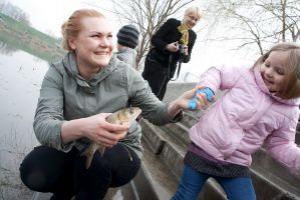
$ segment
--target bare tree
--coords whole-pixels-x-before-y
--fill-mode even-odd
[[[269,47],[269,45],[282,41],[292,42],[296,42],[300,40],[300,0],[250,0],[246,1],[240,0],[208,0],[206,6],[206,11],[214,16],[215,21],[214,25],[218,25],[223,22],[227,24],[226,36],[217,39],[220,40],[240,40],[237,50],[247,46],[256,46],[261,54],[263,54],[265,46]]]
[[[179,11],[188,4],[196,0],[112,0],[114,7],[114,13],[119,17],[120,21],[136,25],[139,29],[141,34],[140,41],[137,51],[137,58],[136,62],[139,69],[142,65],[143,59],[149,50],[150,46],[150,40],[153,35],[164,22],[172,15]]]
[[[281,1],[274,2],[272,1],[268,3],[263,3],[263,1],[259,1],[255,4],[260,7],[267,12],[271,13],[274,17],[274,22],[279,25],[273,36],[277,38],[281,37],[281,41],[290,41],[297,42],[300,38],[300,0],[279,0]]]
[[[20,22],[22,22],[28,25],[30,25],[29,16],[22,10],[18,7],[11,4],[11,3],[4,0],[0,0],[0,12]]]

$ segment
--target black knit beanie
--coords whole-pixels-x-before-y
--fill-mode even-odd
[[[139,37],[139,32],[135,26],[133,25],[126,25],[122,27],[117,34],[118,43],[121,45],[135,49],[134,48],[138,45]]]

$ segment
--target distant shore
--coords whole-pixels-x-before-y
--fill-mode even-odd
[[[56,60],[62,57],[66,52],[61,48],[60,41],[25,24],[17,21],[4,14],[0,13],[0,41],[7,44],[11,47],[16,49],[20,49],[38,57],[49,62]]]

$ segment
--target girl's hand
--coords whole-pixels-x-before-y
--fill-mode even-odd
[[[105,120],[109,113],[102,113],[89,117],[85,118],[85,123],[83,134],[83,136],[88,138],[93,141],[106,147],[111,147],[115,145],[119,140],[124,138],[126,135],[129,128],[129,126],[128,125],[124,125],[114,124],[109,123]]]

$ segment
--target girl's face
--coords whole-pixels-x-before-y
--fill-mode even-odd
[[[181,21],[191,29],[196,25],[199,20],[199,19],[195,14],[191,13],[184,15],[183,21]]]
[[[265,84],[271,93],[275,93],[281,91],[284,81],[288,73],[288,68],[287,70],[286,64],[287,58],[288,60],[289,52],[287,51],[272,51],[269,55],[267,59],[262,63],[260,68],[261,74]]]
[[[93,68],[97,68],[107,66],[111,58],[113,50],[112,33],[112,27],[106,19],[102,17],[86,17],[81,20],[81,29],[79,32],[77,37],[69,40],[70,47],[75,51],[78,64],[89,67]]]

